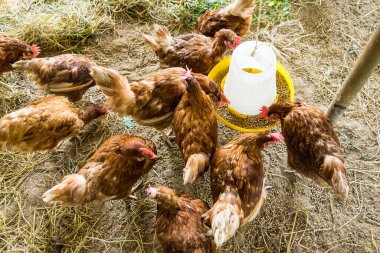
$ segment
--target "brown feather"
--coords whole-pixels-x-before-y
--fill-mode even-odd
[[[211,163],[211,186],[214,204],[210,210],[204,216],[205,222],[209,224],[214,235],[215,242],[219,247],[235,233],[238,227],[246,224],[256,217],[262,205],[265,198],[264,179],[265,178],[261,151],[266,143],[273,141],[270,133],[265,132],[257,134],[253,133],[240,135],[225,145],[216,150]]]
[[[30,46],[24,42],[23,41],[0,34],[0,74],[13,70],[12,64],[19,60],[21,60],[24,52],[29,52],[30,50]]]
[[[212,104],[200,87],[199,84],[195,78],[191,78],[188,82],[187,89],[176,109],[173,118],[173,127],[175,134],[177,143],[184,159],[187,162],[192,155],[199,154],[203,154],[208,158],[208,162],[204,163],[200,171],[196,171],[198,175],[202,174],[209,166],[209,160],[212,156],[215,150],[217,142],[217,133],[218,129],[215,110]]]
[[[282,131],[285,138],[288,151],[288,162],[290,166],[298,172],[310,178],[322,186],[329,185],[335,188],[340,172],[341,174],[341,183],[344,189],[337,190],[339,194],[345,197],[348,193],[348,188],[346,170],[344,164],[343,152],[340,146],[338,138],[330,121],[327,117],[319,108],[308,105],[303,102],[288,102],[284,103],[279,103],[272,105],[269,109],[268,116],[278,115],[281,120]]]
[[[217,252],[211,236],[206,235],[202,222],[201,216],[209,210],[209,206],[204,201],[163,186],[156,186],[157,190],[157,197],[156,234],[164,252],[192,253],[196,252],[203,253],[208,253]]]
[[[90,68],[97,65],[85,56],[73,54],[65,54],[47,58],[37,58],[26,61],[19,61],[13,65],[16,69],[20,69],[26,72],[29,78],[35,81],[38,86],[49,94],[53,94],[68,97],[71,102],[79,101],[87,90],[88,89],[96,84],[90,74]]]
[[[242,36],[246,34],[249,30],[252,22],[252,16],[254,7],[253,0],[235,0],[233,4],[231,4],[223,9],[208,10],[198,18],[196,29],[202,34],[210,37],[214,37],[215,33],[222,29],[229,29],[235,32],[237,35]]]
[[[146,39],[146,42],[156,54],[160,60],[161,67],[187,67],[191,68],[193,72],[207,74],[225,55],[228,49],[224,42],[234,43],[236,35],[233,31],[224,29],[217,32],[214,38],[207,37],[203,35],[193,33],[191,34],[180,35],[174,38],[167,31],[166,36],[158,36],[158,34],[163,34],[161,30],[167,30],[167,28],[163,26],[155,26],[155,29],[151,35],[144,35]]]
[[[66,98],[54,96],[44,98],[40,99],[23,108],[4,116],[0,120],[0,147],[5,146],[23,152],[32,152],[53,149],[59,142],[68,137],[76,135],[88,122],[105,114],[100,110],[96,110],[93,105],[84,110],[74,108]],[[91,110],[90,114],[85,110]]]
[[[127,198],[134,184],[144,175],[150,171],[155,163],[156,160],[146,159],[139,150],[141,148],[147,148],[156,154],[157,150],[155,145],[152,141],[144,139],[140,137],[132,136],[118,135],[110,138],[105,142],[101,146],[79,171],[75,174],[69,175],[63,178],[60,183],[44,194],[44,201],[51,202],[57,202],[67,206],[76,205],[98,200],[120,199]],[[77,181],[68,185],[66,181],[72,177]]]
[[[133,82],[129,84],[127,79],[114,70],[100,67],[95,67],[92,74],[106,97],[109,104],[114,112],[118,113],[121,116],[132,116],[135,121],[142,125],[154,127],[159,130],[167,128],[171,124],[174,111],[185,91],[186,87],[186,82],[179,77],[185,70],[181,68],[170,68],[159,71],[148,76],[143,80],[137,82]],[[205,92],[207,92],[211,100],[216,104],[220,99],[221,90],[220,86],[213,82],[208,77],[201,74],[194,74]]]

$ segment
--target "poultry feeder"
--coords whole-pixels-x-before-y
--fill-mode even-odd
[[[265,105],[269,107],[273,102],[288,101],[294,101],[294,87],[290,76],[284,67],[278,62],[272,49],[266,43],[253,41],[248,41],[239,45],[234,51],[232,55],[219,62],[211,71],[208,75],[209,78],[220,84],[223,91],[231,103],[226,107],[221,107],[217,109],[217,119],[230,128],[243,132],[260,132],[268,130],[276,126],[280,122],[273,120],[264,120],[258,115],[262,106]]]

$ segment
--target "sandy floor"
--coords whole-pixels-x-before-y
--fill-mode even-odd
[[[7,151],[0,151],[0,172],[0,252],[53,252],[59,242],[64,243],[63,252],[161,252],[154,234],[155,204],[143,197],[143,191],[136,192],[139,200],[99,202],[76,208],[64,208],[44,204],[41,198],[42,193],[52,186],[66,174],[75,172],[99,145],[110,136],[122,133],[139,135],[153,140],[158,146],[159,154],[162,158],[144,181],[145,186],[148,182],[163,184],[190,193],[211,203],[208,174],[193,186],[185,187],[181,184],[183,162],[177,147],[171,150],[165,145],[157,131],[137,126],[132,129],[125,128],[121,119],[112,114],[90,125],[80,134],[81,141],[75,139],[64,147],[65,153],[52,152],[23,155]],[[344,202],[338,200],[330,189],[321,189],[309,181],[293,174],[287,165],[285,145],[272,146],[263,152],[267,177],[266,184],[272,186],[268,191],[268,198],[261,212],[253,222],[240,230],[223,248],[227,252],[380,252],[380,159],[378,151],[380,142],[380,73],[378,68],[361,93],[336,126],[346,157],[350,187],[349,198]],[[341,1],[318,1],[311,3],[296,1],[291,6],[296,18],[275,27],[263,27],[260,31],[260,39],[272,43],[278,50],[278,59],[289,71],[294,81],[297,98],[326,109],[380,19],[377,0]],[[83,52],[92,57],[100,64],[118,69],[132,81],[142,79],[146,74],[158,70],[157,59],[144,44],[136,29],[148,30],[149,26],[125,24],[111,37],[100,38]],[[0,85],[0,115],[10,112],[43,95],[22,76],[12,72],[1,80],[7,85]],[[223,145],[239,133],[220,124],[219,145]],[[86,100],[102,99],[100,92],[95,87],[84,96]],[[257,36],[252,32],[244,40],[252,39]]]

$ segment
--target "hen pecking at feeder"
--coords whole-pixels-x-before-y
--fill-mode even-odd
[[[217,109],[217,117],[222,123],[231,128],[243,132],[261,132],[275,127],[279,122],[275,120],[266,121],[259,116],[260,110],[263,105],[268,106],[275,102],[290,101],[294,101],[294,87],[290,75],[282,65],[276,61],[276,57],[271,47],[265,43],[253,41],[247,41],[242,43],[236,48],[231,56],[224,59],[215,66],[208,75],[210,79],[220,84],[226,96],[231,102],[229,106],[221,107]]]

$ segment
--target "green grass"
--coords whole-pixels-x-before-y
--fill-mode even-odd
[[[275,0],[265,1],[263,0],[262,12],[261,15],[260,19],[260,23],[270,23],[275,24],[280,23],[292,18],[292,15],[290,11],[290,1],[286,0]],[[259,1],[255,1],[257,6],[255,10],[253,22],[257,24],[259,13]]]
[[[180,20],[184,27],[192,28],[196,23],[199,16],[207,10],[221,8],[232,2],[227,0],[202,0],[200,1],[186,1],[182,4],[176,7],[175,14]],[[275,24],[283,22],[291,18],[290,5],[289,0],[274,0],[266,1],[262,0],[262,11],[260,19],[260,23],[268,23]],[[253,23],[257,23],[259,14],[259,0],[256,0],[256,7],[255,9]]]
[[[187,1],[183,4],[178,6],[178,7],[177,11],[182,23],[186,27],[192,27],[196,24],[198,17],[202,14],[207,10],[213,9],[220,8],[228,4],[229,1],[225,0],[203,0],[199,1]]]

